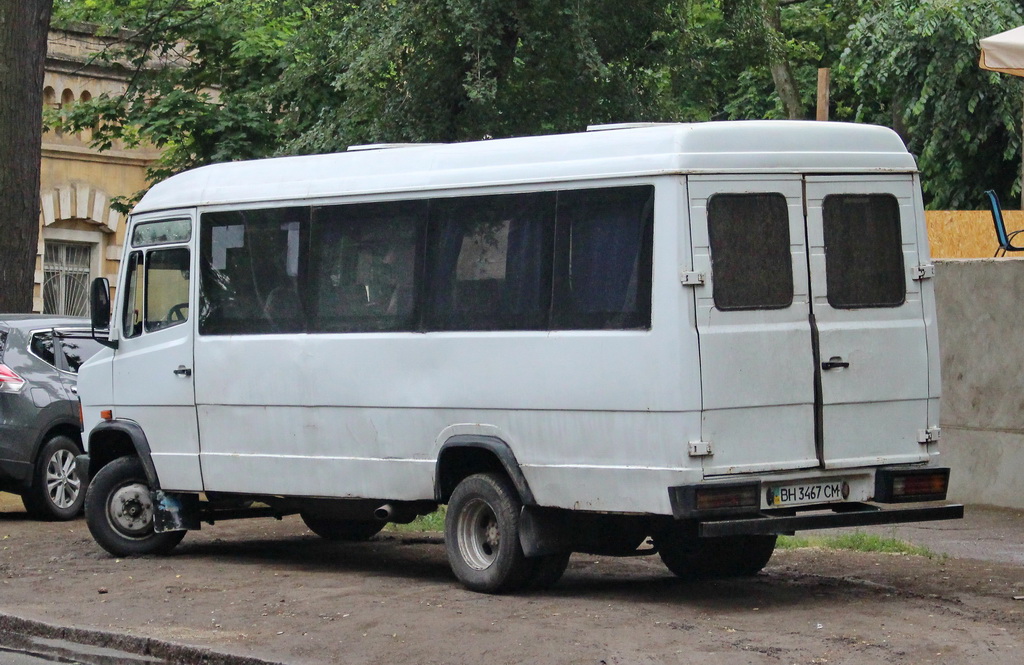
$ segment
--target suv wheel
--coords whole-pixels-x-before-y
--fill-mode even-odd
[[[60,435],[52,438],[43,446],[37,458],[31,484],[22,496],[23,504],[31,517],[46,520],[69,520],[74,518],[81,512],[85,498],[85,489],[75,467],[75,457],[81,452],[76,442],[67,436]]]

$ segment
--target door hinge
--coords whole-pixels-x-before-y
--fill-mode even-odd
[[[712,452],[711,443],[702,441],[689,441],[689,456],[694,457],[711,456]]]
[[[927,429],[918,431],[918,439],[919,443],[924,444],[935,443],[939,441],[941,434],[941,427],[932,427]]]
[[[921,280],[933,278],[935,277],[935,268],[934,264],[925,264],[916,266],[912,270],[912,276],[913,280]]]
[[[688,286],[697,286],[705,284],[705,275],[701,272],[693,272],[685,271],[680,273],[681,285]]]

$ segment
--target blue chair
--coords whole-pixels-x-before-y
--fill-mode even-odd
[[[994,190],[987,190],[985,193],[989,200],[991,207],[995,229],[999,245],[994,255],[995,257],[1004,256],[1007,251],[1024,251],[1024,247],[1014,245],[1013,241],[1016,236],[1024,231],[1024,229],[1017,230],[1007,234],[999,200]]]

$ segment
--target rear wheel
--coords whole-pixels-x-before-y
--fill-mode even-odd
[[[762,570],[772,556],[777,539],[776,535],[756,535],[701,538],[670,532],[657,537],[656,542],[660,557],[667,567],[677,576],[691,579],[753,576]]]
[[[536,562],[525,557],[519,539],[519,520],[522,504],[515,489],[504,475],[493,473],[483,473],[467,477],[458,484],[449,501],[445,524],[445,545],[450,565],[457,578],[470,590],[487,593],[505,593],[518,590],[529,582],[531,574],[536,572]]]
[[[85,512],[88,527],[97,543],[114,556],[131,556],[166,553],[175,547],[185,535],[185,530],[157,533],[154,529],[154,507],[150,494],[150,489],[140,460],[134,457],[121,457],[104,466],[95,476],[86,495]]]
[[[314,516],[306,513],[300,513],[301,518],[308,528],[317,535],[327,540],[342,541],[364,541],[368,540],[381,531],[386,523],[381,521],[365,521]]]
[[[67,436],[60,435],[52,438],[43,446],[36,461],[31,485],[22,496],[22,501],[29,515],[36,519],[49,520],[71,520],[80,513],[85,500],[85,489],[75,467],[75,457],[81,452],[76,442]]]
[[[530,559],[534,568],[528,579],[526,586],[531,589],[538,590],[546,590],[555,585],[561,579],[567,567],[572,552],[564,552],[548,555],[544,555]]]

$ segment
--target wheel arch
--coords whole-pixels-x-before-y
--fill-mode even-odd
[[[77,443],[80,448],[82,447],[82,439],[80,423],[76,420],[66,419],[60,419],[50,423],[37,437],[33,447],[31,460],[33,464],[36,462],[42,448],[52,439],[57,436],[65,436]]]
[[[435,471],[434,487],[435,499],[438,503],[447,503],[456,486],[465,478],[476,473],[487,472],[500,472],[505,474],[514,485],[524,505],[535,505],[536,501],[512,449],[507,442],[495,436],[467,434],[460,434],[449,437],[439,449]]]
[[[88,477],[92,478],[101,469],[115,459],[126,456],[134,456],[139,458],[151,490],[156,491],[161,489],[152,456],[150,445],[142,428],[135,422],[124,420],[104,421],[92,429],[89,435],[88,452]]]

